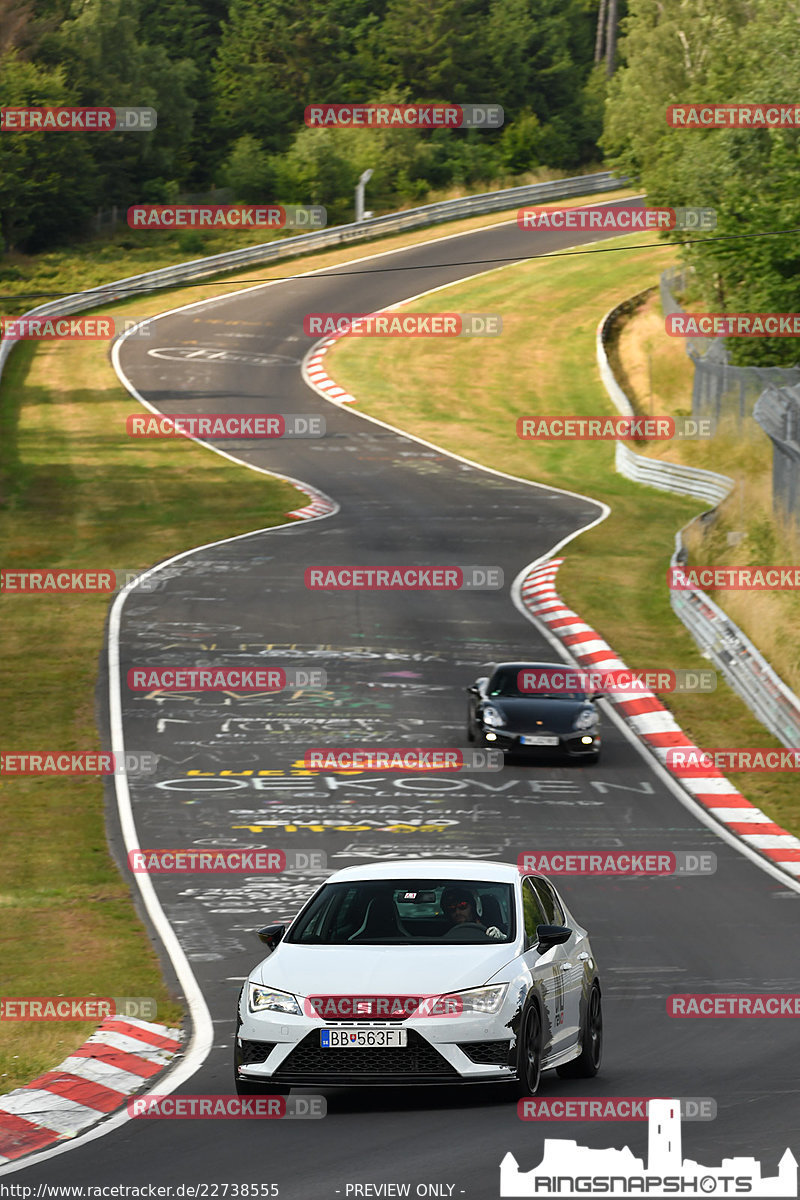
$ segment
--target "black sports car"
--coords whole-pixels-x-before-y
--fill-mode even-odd
[[[467,740],[515,754],[566,755],[592,763],[598,761],[602,742],[599,712],[593,701],[598,695],[579,690],[568,690],[574,671],[562,663],[507,662],[492,665],[488,676],[479,677],[468,689]]]

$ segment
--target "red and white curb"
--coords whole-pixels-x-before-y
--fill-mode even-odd
[[[0,1165],[64,1140],[75,1137],[125,1104],[128,1097],[142,1089],[173,1060],[182,1046],[181,1030],[132,1018],[110,1017],[103,1021],[94,1034],[59,1065],[26,1085],[0,1097]]]
[[[309,497],[311,503],[299,509],[290,511],[286,515],[304,519],[308,519],[330,514],[336,512],[338,507],[332,499],[309,485],[298,481],[292,482]]]
[[[667,751],[674,747],[699,750],[684,733],[671,714],[652,692],[642,692],[634,697],[614,698],[615,707],[620,711],[629,726],[653,752],[665,768],[712,816],[743,841],[793,877],[800,877],[800,839],[790,834],[744,797],[720,771],[698,774],[672,770],[666,763]],[[531,569],[521,582],[521,596],[524,606],[566,646],[582,668],[627,669],[625,664],[599,635],[565,604],[556,591],[555,578],[563,559],[554,558]]]
[[[314,386],[320,389],[328,399],[340,404],[349,404],[356,403],[356,397],[349,393],[329,376],[323,364],[324,358],[328,351],[345,334],[337,334],[320,342],[314,354],[307,361],[305,365],[305,373]]]

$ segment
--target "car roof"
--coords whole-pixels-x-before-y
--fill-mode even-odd
[[[410,875],[417,879],[451,879],[455,881],[471,880],[489,883],[494,882],[514,883],[522,878],[516,865],[485,860],[469,859],[426,859],[408,858],[391,860],[343,868],[327,878],[326,883],[356,881],[390,879],[399,875]]]

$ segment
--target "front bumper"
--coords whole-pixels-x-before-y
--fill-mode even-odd
[[[326,1021],[308,1016],[244,1012],[241,1006],[236,1046],[237,1073],[241,1081],[289,1086],[354,1085],[450,1084],[468,1082],[507,1082],[515,1079],[516,1037],[510,1025],[516,1008],[507,995],[500,1013],[386,1021],[355,1020]],[[407,1047],[322,1049],[319,1032],[324,1028],[367,1029],[387,1025],[408,1030]]]
[[[602,736],[598,730],[578,730],[565,734],[557,734],[546,731],[535,734],[525,731],[514,731],[501,727],[479,727],[478,742],[488,748],[500,749],[507,753],[546,757],[550,756],[578,758],[599,754],[602,744]],[[521,740],[524,736],[537,736],[558,737],[558,745],[524,745]],[[590,743],[583,742],[582,738],[592,738]]]

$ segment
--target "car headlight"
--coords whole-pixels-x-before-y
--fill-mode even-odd
[[[585,729],[589,729],[598,724],[599,718],[597,712],[591,709],[584,709],[576,717],[572,728],[578,730]]]
[[[488,706],[482,710],[481,717],[484,724],[493,727],[501,727],[505,725],[505,719],[499,709],[493,706]]]
[[[495,1014],[500,1010],[508,989],[508,984],[497,984],[449,994],[444,1000],[451,998],[460,1002],[458,1009],[465,1015],[484,1015]]]
[[[302,1015],[302,1010],[294,995],[265,986],[248,983],[248,1007],[250,1012],[267,1011],[274,1011],[287,1014]]]

